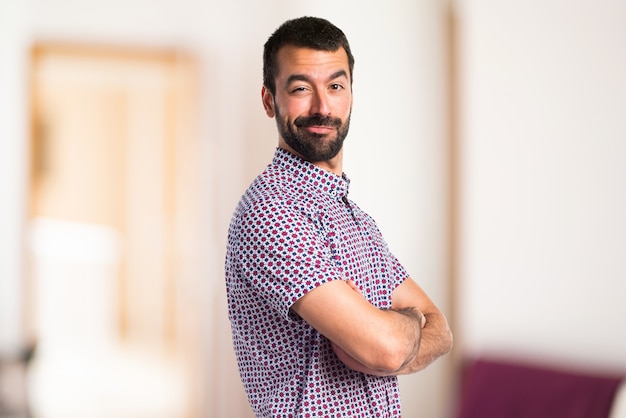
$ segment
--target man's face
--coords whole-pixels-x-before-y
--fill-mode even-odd
[[[280,145],[313,162],[328,161],[337,158],[349,129],[352,100],[352,96],[348,58],[344,49],[340,48],[334,52],[322,51],[285,45],[278,53],[279,71],[276,80],[276,93],[274,98],[267,89],[263,89],[263,101],[268,116],[275,116],[280,137]]]

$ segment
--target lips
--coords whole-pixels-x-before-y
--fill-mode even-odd
[[[330,126],[322,125],[323,126],[317,125],[313,125],[315,126],[306,126],[302,128],[306,129],[309,132],[317,134],[326,134],[332,131],[336,130],[336,128]]]

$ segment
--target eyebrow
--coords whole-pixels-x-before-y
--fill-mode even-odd
[[[295,81],[297,81],[312,82],[311,78],[306,75],[302,74],[294,74],[290,76],[289,76],[287,80],[286,85],[288,85]],[[332,80],[342,77],[344,77],[348,78],[346,71],[342,69],[343,70],[339,70],[331,75],[328,79],[329,81]]]

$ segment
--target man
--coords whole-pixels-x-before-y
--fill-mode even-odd
[[[238,204],[230,225],[226,261],[227,294],[233,341],[241,378],[251,406],[258,417],[354,417],[401,416],[397,376],[418,371],[451,349],[452,338],[446,319],[390,252],[374,221],[347,197],[349,181],[342,171],[343,142],[348,132],[352,103],[352,79],[354,62],[347,39],[341,30],[324,19],[305,17],[284,22],[265,43],[262,101],[268,117],[275,117],[279,136],[273,162],[255,179]]]

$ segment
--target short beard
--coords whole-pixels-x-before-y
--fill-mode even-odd
[[[342,148],[345,139],[348,133],[350,124],[350,114],[344,124],[340,118],[335,118],[328,116],[315,115],[308,117],[301,116],[297,118],[292,122],[283,119],[276,104],[274,103],[275,113],[278,131],[281,136],[288,145],[305,159],[310,162],[328,161],[335,157]],[[298,129],[310,126],[326,126],[336,128],[336,136],[333,140],[323,141],[327,134],[312,134]]]

